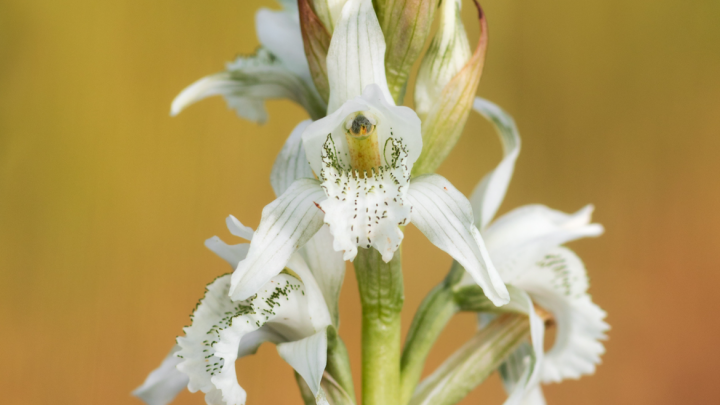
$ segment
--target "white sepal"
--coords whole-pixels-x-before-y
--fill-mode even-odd
[[[250,247],[250,243],[245,243],[234,245],[228,245],[217,236],[213,236],[205,241],[205,246],[214,253],[227,262],[234,268],[246,257]]]
[[[234,270],[241,261],[245,259],[250,247],[250,243],[245,243],[234,245],[228,245],[217,236],[213,236],[205,241],[205,246],[230,264]],[[251,228],[244,225],[236,218],[231,215],[226,219],[226,224],[231,234],[238,237],[248,240],[252,239],[254,232]]]
[[[327,362],[327,329],[322,329],[313,335],[300,340],[279,344],[277,347],[278,352],[282,358],[296,370],[303,378],[314,395],[318,397],[320,390],[320,385]]]
[[[603,226],[590,223],[593,209],[591,204],[573,214],[568,214],[540,205],[528,205],[516,209],[502,216],[492,223],[483,233],[484,238],[493,261],[503,279],[507,283],[512,283],[525,272],[550,249],[573,240],[581,238],[598,236],[603,233]]]
[[[543,382],[558,382],[567,378],[577,379],[583,375],[592,374],[605,350],[601,340],[605,340],[605,332],[610,328],[604,321],[606,313],[595,304],[587,293],[588,285],[586,270],[580,258],[567,248],[557,247],[550,250],[514,283],[529,293],[534,302],[553,314],[557,327],[557,332],[554,346],[546,354],[542,376]]]
[[[304,259],[318,284],[327,305],[333,324],[337,328],[339,325],[339,313],[338,304],[340,292],[345,275],[346,267],[342,252],[333,250],[333,237],[329,230],[328,226],[323,226],[298,252]]]
[[[232,276],[232,287],[230,292],[234,300],[245,300],[254,294],[273,277],[280,273],[294,252],[307,242],[318,230],[322,226],[323,212],[317,207],[326,197],[318,182],[313,179],[302,179],[295,182],[276,200],[264,208],[259,226],[253,237],[247,258],[239,264]]]
[[[273,166],[271,173],[271,184],[277,197],[282,195],[290,186],[294,181],[303,178],[314,178],[313,173],[308,163],[302,140],[302,135],[307,126],[313,121],[307,120],[297,125],[293,130],[277,157]]]
[[[495,104],[487,100],[477,97],[473,104],[474,110],[492,122],[501,141],[503,149],[503,159],[494,170],[487,174],[474,190],[470,199],[478,228],[483,229],[488,225],[496,213],[504,198],[514,171],[515,163],[520,151],[521,144],[518,130],[512,117]]]
[[[371,84],[378,85],[383,96],[388,102],[393,103],[387,84],[384,65],[386,45],[383,34],[373,7],[371,0],[348,0],[343,7],[340,21],[334,30],[327,56],[327,66],[330,91],[327,113],[331,114],[347,101],[363,94],[365,87]]]
[[[486,296],[498,307],[509,302],[509,295],[506,287],[493,265],[482,238],[474,223],[472,210],[469,201],[442,176],[432,174],[420,176],[413,179],[407,196],[412,208],[411,222],[435,245],[452,256],[457,262],[461,264],[483,290]]]
[[[134,390],[132,394],[142,400],[149,405],[165,405],[171,402],[179,392],[187,386],[189,378],[175,367],[182,361],[174,355],[181,349],[176,344],[158,368],[150,373],[142,385]]]

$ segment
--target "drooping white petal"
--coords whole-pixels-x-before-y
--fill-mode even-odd
[[[133,395],[139,398],[149,405],[165,405],[171,402],[181,390],[187,386],[189,380],[187,376],[175,368],[181,360],[174,355],[180,350],[180,346],[174,346],[168,355],[163,361],[159,367],[150,373],[142,385],[133,391]]]
[[[500,138],[503,148],[503,159],[494,170],[487,174],[474,190],[470,199],[478,228],[483,229],[489,224],[503,201],[509,184],[513,174],[516,160],[520,151],[521,144],[518,130],[512,117],[495,104],[487,100],[477,97],[473,104],[473,109],[492,122]]]
[[[313,173],[308,163],[302,141],[302,135],[307,126],[313,121],[307,120],[297,125],[290,135],[276,159],[271,172],[271,184],[276,195],[279,196],[285,192],[294,181],[303,178],[314,178]]]
[[[303,142],[308,161],[315,173],[319,175],[323,167],[322,156],[324,145],[330,133],[340,165],[345,168],[349,168],[350,164],[345,125],[347,119],[360,111],[366,116],[371,117],[376,121],[376,129],[378,137],[378,142],[382,154],[390,138],[394,138],[403,142],[408,154],[407,164],[410,170],[422,151],[421,122],[413,110],[407,107],[394,105],[388,102],[378,85],[372,84],[364,88],[361,96],[353,98],[346,102],[339,108],[324,118],[314,122],[308,126],[303,134]],[[386,155],[384,164],[388,164]]]
[[[232,285],[231,292],[233,300],[244,300],[256,293],[260,287],[267,283],[271,278],[280,273],[293,253],[307,242],[318,230],[322,226],[323,214],[318,205],[326,198],[324,192],[319,186],[319,182],[313,179],[301,179],[292,184],[289,189],[273,202],[264,208],[259,226],[253,237],[247,258],[239,264],[232,276]]]
[[[205,241],[205,246],[221,258],[230,264],[235,269],[241,261],[245,259],[250,248],[250,244],[246,243],[234,245],[229,245],[224,242],[217,236],[213,236]]]
[[[469,201],[443,177],[438,175],[424,175],[413,179],[407,196],[412,208],[411,222],[415,224],[431,242],[452,256],[457,262],[461,264],[483,290],[486,295],[495,305],[499,306],[508,303],[509,295],[506,287],[493,265],[482,238],[474,224],[472,211]]]
[[[583,375],[592,374],[595,370],[596,365],[600,363],[600,357],[605,351],[602,342],[609,327],[604,321],[606,313],[593,302],[587,293],[588,283],[585,267],[578,256],[565,247],[557,247],[550,250],[513,284],[528,292],[535,302],[553,314],[558,328],[554,346],[547,354],[544,362],[542,376],[544,382],[558,382],[566,378],[578,378]]]
[[[333,250],[333,238],[327,226],[323,226],[298,252],[304,259],[318,284],[327,305],[333,324],[337,328],[339,317],[338,301],[341,287],[344,279],[346,267],[342,252]]]
[[[292,100],[304,107],[312,117],[321,117],[324,111],[324,103],[311,82],[293,72],[278,60],[276,56],[264,48],[260,48],[255,55],[238,57],[235,61],[227,64],[226,71],[214,74],[201,79],[192,84],[182,91],[173,101],[171,108],[171,115],[176,115],[192,104],[205,98],[217,95],[224,96],[230,108],[234,108],[240,117],[263,124],[268,117],[264,107],[264,101],[268,99],[287,98]]]
[[[205,241],[205,246],[227,262],[235,269],[241,261],[245,259],[249,250],[250,244],[245,243],[234,245],[229,245],[224,242],[217,236],[213,236]],[[251,228],[244,225],[236,218],[231,215],[226,220],[227,226],[231,234],[247,240],[251,240],[254,232]]]
[[[535,387],[539,385],[544,361],[544,336],[545,328],[543,320],[537,315],[533,302],[528,294],[521,289],[514,286],[508,286],[511,297],[511,301],[504,309],[517,311],[529,315],[531,335],[529,344],[524,343],[513,353],[499,369],[504,385],[509,396],[503,405],[519,405],[524,404],[528,393]]]
[[[232,235],[240,237],[249,241],[253,238],[254,230],[251,228],[242,224],[237,218],[231,215],[226,218],[226,224],[229,230]]]
[[[284,66],[297,75],[309,81],[310,80],[310,73],[304,49],[301,30],[296,3],[294,9],[289,11],[285,10],[277,11],[264,8],[257,11],[255,18],[256,30],[259,42],[281,61]]]
[[[314,395],[318,395],[320,391],[320,385],[327,362],[327,333],[326,329],[322,329],[313,335],[300,340],[279,344],[277,347],[278,352],[282,358],[296,370],[303,378]]]
[[[384,61],[386,47],[384,37],[372,4],[372,0],[348,0],[343,7],[340,20],[334,30],[328,52],[327,61],[328,77],[330,89],[330,99],[328,103],[328,114],[334,112],[347,101],[363,94],[365,87],[371,84],[378,85],[383,96],[388,102],[393,103],[387,84]]]
[[[192,325],[185,328],[185,336],[177,338],[181,349],[176,355],[183,360],[176,368],[189,377],[188,388],[193,392],[200,390],[206,393],[208,402],[220,400],[229,405],[245,404],[246,393],[237,382],[234,364],[237,358],[253,353],[262,342],[267,341],[277,343],[300,340],[317,333],[308,302],[313,295],[320,295],[305,288],[305,284],[293,276],[286,274],[275,276],[248,301],[232,301],[228,295],[230,284],[230,275],[221,276],[208,285],[206,295],[200,302],[192,317]],[[222,390],[222,396],[218,396],[215,390]]]
[[[505,282],[512,283],[531,267],[533,263],[541,258],[543,254],[552,248],[579,238],[598,236],[603,233],[603,227],[598,224],[590,224],[593,208],[590,204],[574,214],[568,214],[540,205],[528,205],[516,209],[502,216],[483,231],[483,235],[494,264]]]
[[[343,260],[354,260],[358,246],[367,248],[374,247],[380,252],[384,261],[389,263],[404,237],[398,226],[407,224],[412,210],[405,198],[408,188],[410,172],[406,163],[408,154],[400,143],[391,138],[393,151],[392,155],[397,156],[396,160],[388,165],[373,171],[372,177],[365,176],[361,179],[358,173],[339,168],[338,161],[332,148],[332,142],[329,138],[325,146],[324,167],[321,173],[323,182],[322,187],[329,198],[320,204],[325,214],[324,220],[334,238],[333,247],[336,251],[344,251]]]

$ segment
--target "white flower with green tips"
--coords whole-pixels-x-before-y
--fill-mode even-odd
[[[492,221],[505,195],[520,148],[520,139],[513,119],[493,103],[477,98],[473,108],[493,122],[503,143],[504,157],[498,167],[484,178],[471,197],[477,225],[481,230],[490,255],[501,277],[511,287],[511,294],[542,309],[547,316],[546,324],[557,325],[555,344],[547,353],[543,353],[542,339],[545,329],[544,323],[532,322],[532,346],[525,344],[506,360],[500,370],[506,387],[511,394],[507,404],[542,405],[544,401],[539,383],[549,383],[593,373],[604,351],[601,341],[609,327],[604,321],[605,312],[593,303],[587,292],[589,285],[585,267],[577,255],[561,245],[583,237],[596,237],[603,233],[602,225],[591,223],[592,206],[588,206],[573,214],[566,214],[541,205],[529,205],[518,208]],[[467,275],[460,285],[470,285],[473,279]],[[499,310],[513,309],[511,305]]]
[[[302,134],[304,151],[311,168],[320,179],[308,178],[295,181],[280,197],[264,209],[261,221],[247,256],[233,274],[230,293],[235,300],[247,299],[281,271],[293,253],[307,242],[325,222],[329,227],[335,250],[343,252],[345,260],[353,260],[359,248],[377,248],[385,262],[389,262],[403,239],[402,226],[412,222],[436,245],[461,263],[496,305],[504,305],[509,299],[507,289],[491,263],[481,236],[473,221],[473,214],[469,201],[444,178],[433,174],[410,179],[412,167],[422,150],[421,122],[410,108],[395,105],[387,87],[384,64],[385,42],[370,0],[349,0],[345,5],[331,41],[327,60],[330,94],[327,117],[313,122],[302,122],[293,132]]]
[[[195,82],[182,91],[174,100],[171,107],[171,114],[176,115],[192,104],[210,96],[222,95],[230,108],[234,109],[240,117],[263,124],[267,119],[265,100],[272,99],[287,98],[302,106],[313,119],[324,115],[326,104],[315,88],[305,54],[298,15],[297,2],[281,1],[283,9],[278,11],[263,8],[256,13],[256,25],[257,35],[261,45],[254,55],[238,57],[235,61],[227,63],[225,71],[210,75]]]

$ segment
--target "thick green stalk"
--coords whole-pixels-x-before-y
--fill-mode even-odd
[[[326,371],[355,403],[355,394],[348,354],[345,344],[339,336],[334,328],[329,328],[328,335],[328,346]]]
[[[410,401],[410,405],[452,405],[457,403],[488,377],[493,371],[497,369],[508,356],[530,334],[530,324],[527,316],[518,314],[503,314],[480,331],[441,365],[431,376],[424,380]]]
[[[362,305],[362,393],[363,405],[395,405],[399,403],[400,389],[401,310],[404,300],[400,250],[396,251],[393,258],[389,263],[384,263],[377,249],[360,249],[354,263]]]
[[[420,379],[426,359],[435,342],[446,325],[459,309],[454,300],[452,288],[446,280],[431,291],[417,310],[408,334],[402,356],[401,365],[401,404],[407,404]]]

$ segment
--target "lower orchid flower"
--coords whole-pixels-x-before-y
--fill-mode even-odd
[[[576,378],[594,372],[604,348],[601,341],[609,327],[604,321],[606,313],[593,303],[587,291],[589,286],[586,270],[580,258],[562,244],[584,237],[596,237],[603,233],[603,226],[591,222],[592,206],[588,206],[573,214],[566,214],[541,205],[529,205],[515,209],[491,222],[504,197],[520,147],[520,138],[512,118],[491,102],[477,98],[473,108],[494,123],[501,137],[505,156],[497,168],[483,179],[474,192],[472,199],[477,224],[481,229],[491,258],[504,282],[509,286],[513,299],[510,305],[502,308],[487,307],[488,311],[497,313],[521,305],[529,306],[524,312],[533,314],[537,311],[543,315],[545,322],[531,322],[531,344],[522,344],[499,369],[505,386],[511,394],[506,404],[545,404],[539,383],[558,382],[567,378]],[[545,328],[550,325],[557,326],[555,343],[547,353],[543,353],[543,339]],[[466,275],[456,288],[472,287],[472,279]],[[487,313],[480,316],[481,326],[488,321]]]
[[[231,274],[220,276],[208,285],[204,298],[199,303],[192,316],[192,324],[184,329],[186,335],[177,339],[177,344],[159,368],[151,373],[143,385],[133,393],[150,405],[163,405],[168,403],[186,386],[192,392],[203,391],[208,405],[240,405],[245,403],[246,393],[237,381],[235,362],[240,358],[255,353],[262,343],[269,342],[276,344],[281,357],[289,363],[305,381],[319,403],[325,403],[320,384],[327,361],[327,328],[333,324],[331,314],[321,289],[301,253],[295,253],[288,262],[285,269],[262,286],[253,296],[241,301],[233,301],[228,294],[231,282]],[[250,244],[227,245],[218,238],[214,237],[206,241],[206,246],[225,260],[234,268],[245,258]],[[249,240],[253,239],[253,232],[231,216],[227,222],[232,234]]]

